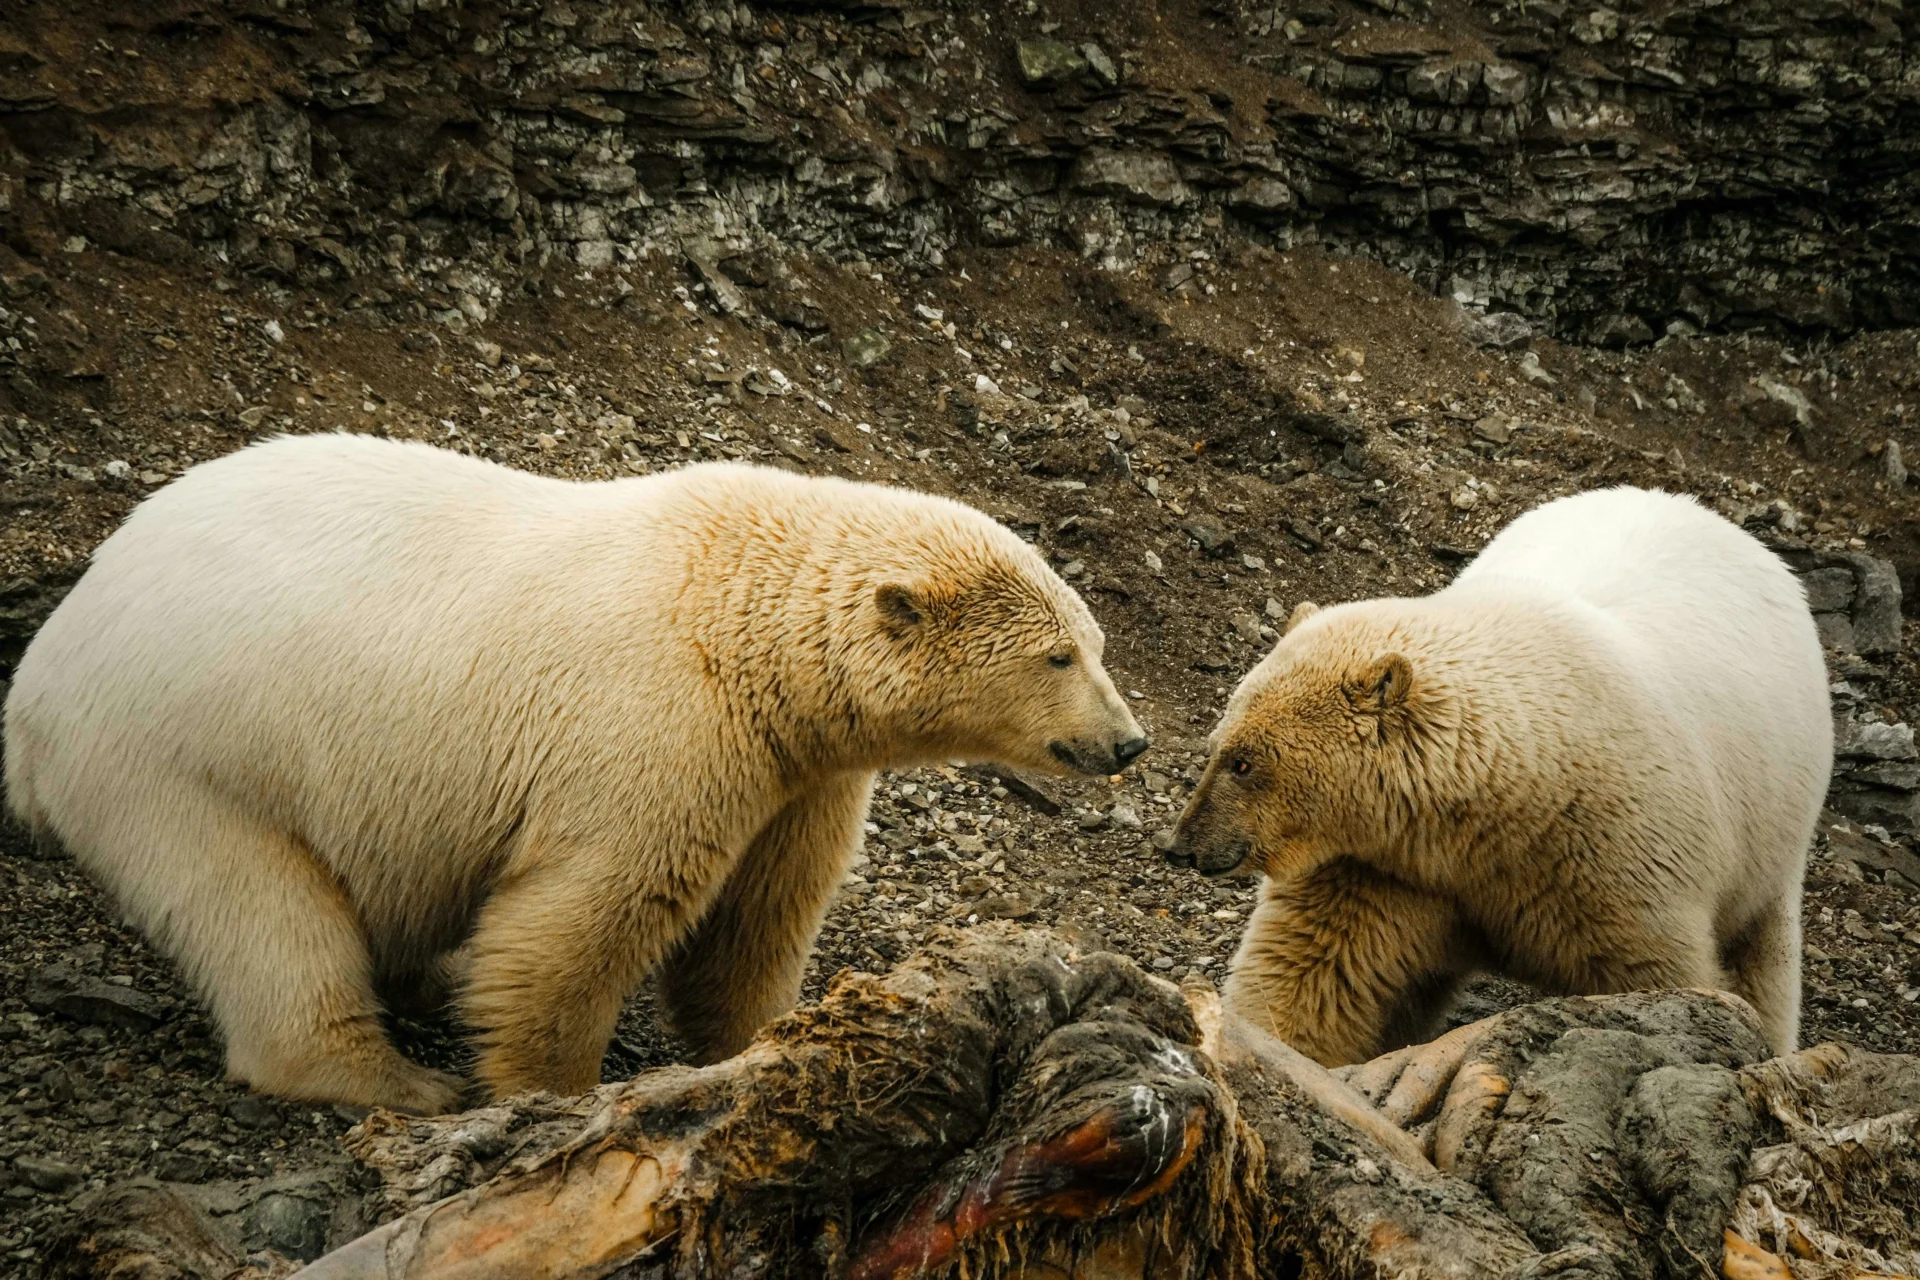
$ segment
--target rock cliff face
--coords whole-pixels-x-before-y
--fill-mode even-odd
[[[488,315],[525,265],[567,258],[590,270],[692,243],[712,292],[801,328],[820,323],[810,300],[737,255],[773,241],[842,258],[912,255],[935,261],[959,243],[1065,242],[1089,258],[1127,266],[1239,232],[1287,244],[1310,239],[1376,256],[1477,308],[1522,312],[1565,336],[1623,344],[1680,326],[1833,329],[1915,323],[1920,71],[1914,13],[1870,0],[1639,0],[1614,8],[1582,0],[1403,0],[1137,4],[604,4],[507,0],[106,0],[86,7],[22,0],[0,22],[0,215],[18,249],[86,241],[162,262],[209,250],[233,265],[307,284],[344,280],[373,316],[437,315],[454,328]]]

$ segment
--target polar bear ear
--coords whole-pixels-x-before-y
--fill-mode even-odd
[[[1318,612],[1321,606],[1309,601],[1304,601],[1295,606],[1288,618],[1283,635],[1290,633],[1306,620]]]
[[[886,583],[876,589],[875,602],[884,624],[891,633],[897,636],[904,636],[922,624],[926,615],[925,603],[920,592],[909,586],[898,583]]]
[[[1402,654],[1392,653],[1375,660],[1356,676],[1349,678],[1344,687],[1346,697],[1355,710],[1364,714],[1379,715],[1406,702],[1413,678],[1412,666]]]

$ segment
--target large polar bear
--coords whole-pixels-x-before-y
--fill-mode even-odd
[[[956,756],[1109,774],[1146,749],[1144,734],[1102,667],[1103,636],[1081,600],[1017,537],[970,507],[911,492],[724,463],[601,484],[546,479],[422,445],[329,434],[273,440],[196,468],[137,507],[26,650],[5,712],[9,804],[28,824],[55,833],[210,1000],[236,1076],[276,1094],[434,1112],[455,1100],[455,1082],[405,1060],[383,1036],[377,992],[406,991],[461,948],[460,1011],[479,1034],[479,1075],[494,1092],[590,1089],[624,997],[656,966],[670,1017],[703,1060],[730,1055],[790,1002],[831,893],[859,845],[875,771]]]
[[[1552,502],[1516,520],[1446,589],[1422,599],[1377,599],[1297,613],[1287,633],[1237,689],[1216,732],[1214,754],[1181,822],[1171,857],[1211,873],[1262,871],[1267,883],[1231,969],[1226,998],[1242,1013],[1326,1064],[1350,1062],[1426,1035],[1462,975],[1486,967],[1564,994],[1694,985],[1732,990],[1753,1004],[1777,1053],[1796,1046],[1800,992],[1800,909],[1805,856],[1830,777],[1832,732],[1823,657],[1800,585],[1756,540],[1686,497],[1619,487]]]

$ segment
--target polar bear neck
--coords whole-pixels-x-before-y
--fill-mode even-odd
[[[1604,742],[1625,709],[1631,722],[1645,725],[1658,709],[1648,707],[1603,622],[1554,595],[1504,582],[1458,585],[1399,612],[1397,643],[1414,665],[1416,688],[1426,687],[1417,764],[1405,771],[1405,821],[1385,824],[1391,834],[1380,853],[1383,864],[1455,875],[1478,869],[1490,873],[1550,841],[1554,825],[1577,819],[1580,797],[1617,791],[1623,783],[1609,771],[1616,756]]]
[[[885,630],[875,591],[893,582],[936,593],[995,569],[1017,578],[1032,577],[1031,550],[981,514],[947,500],[898,490],[729,467],[730,492],[714,492],[686,561],[679,615],[736,739],[770,754],[778,772],[789,781],[844,769],[872,769],[937,759],[951,746],[942,740],[939,698],[930,694],[929,681],[941,677],[926,664],[907,661]],[[763,500],[742,511],[739,493],[744,484]]]

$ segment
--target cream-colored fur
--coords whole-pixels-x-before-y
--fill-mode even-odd
[[[789,1007],[832,889],[858,846],[874,771],[957,756],[1110,773],[1146,743],[1100,663],[1104,637],[1081,601],[1020,539],[972,509],[927,495],[729,464],[593,485],[542,478],[416,444],[319,435],[277,440],[198,467],[139,506],[26,650],[6,708],[6,777],[13,810],[60,838],[205,994],[226,1036],[232,1073],[273,1093],[433,1111],[453,1101],[455,1083],[403,1059],[382,1035],[376,992],[428,983],[459,947],[460,1009],[479,1034],[479,1074],[495,1093],[591,1088],[624,996],[657,969],[668,1013],[703,1060],[735,1053],[765,1020]]]
[[[1561,993],[1594,993],[1676,985],[1729,988],[1755,1005],[1776,1052],[1794,1049],[1798,1028],[1801,888],[1805,856],[1829,778],[1832,733],[1823,659],[1800,585],[1758,542],[1688,498],[1621,488],[1555,501],[1515,521],[1447,588],[1427,598],[1371,600],[1296,613],[1285,636],[1237,689],[1216,733],[1215,753],[1182,821],[1173,856],[1213,873],[1263,871],[1268,881],[1232,966],[1226,997],[1240,1011],[1326,1064],[1355,1061],[1429,1031],[1457,980],[1473,968],[1491,968]]]

